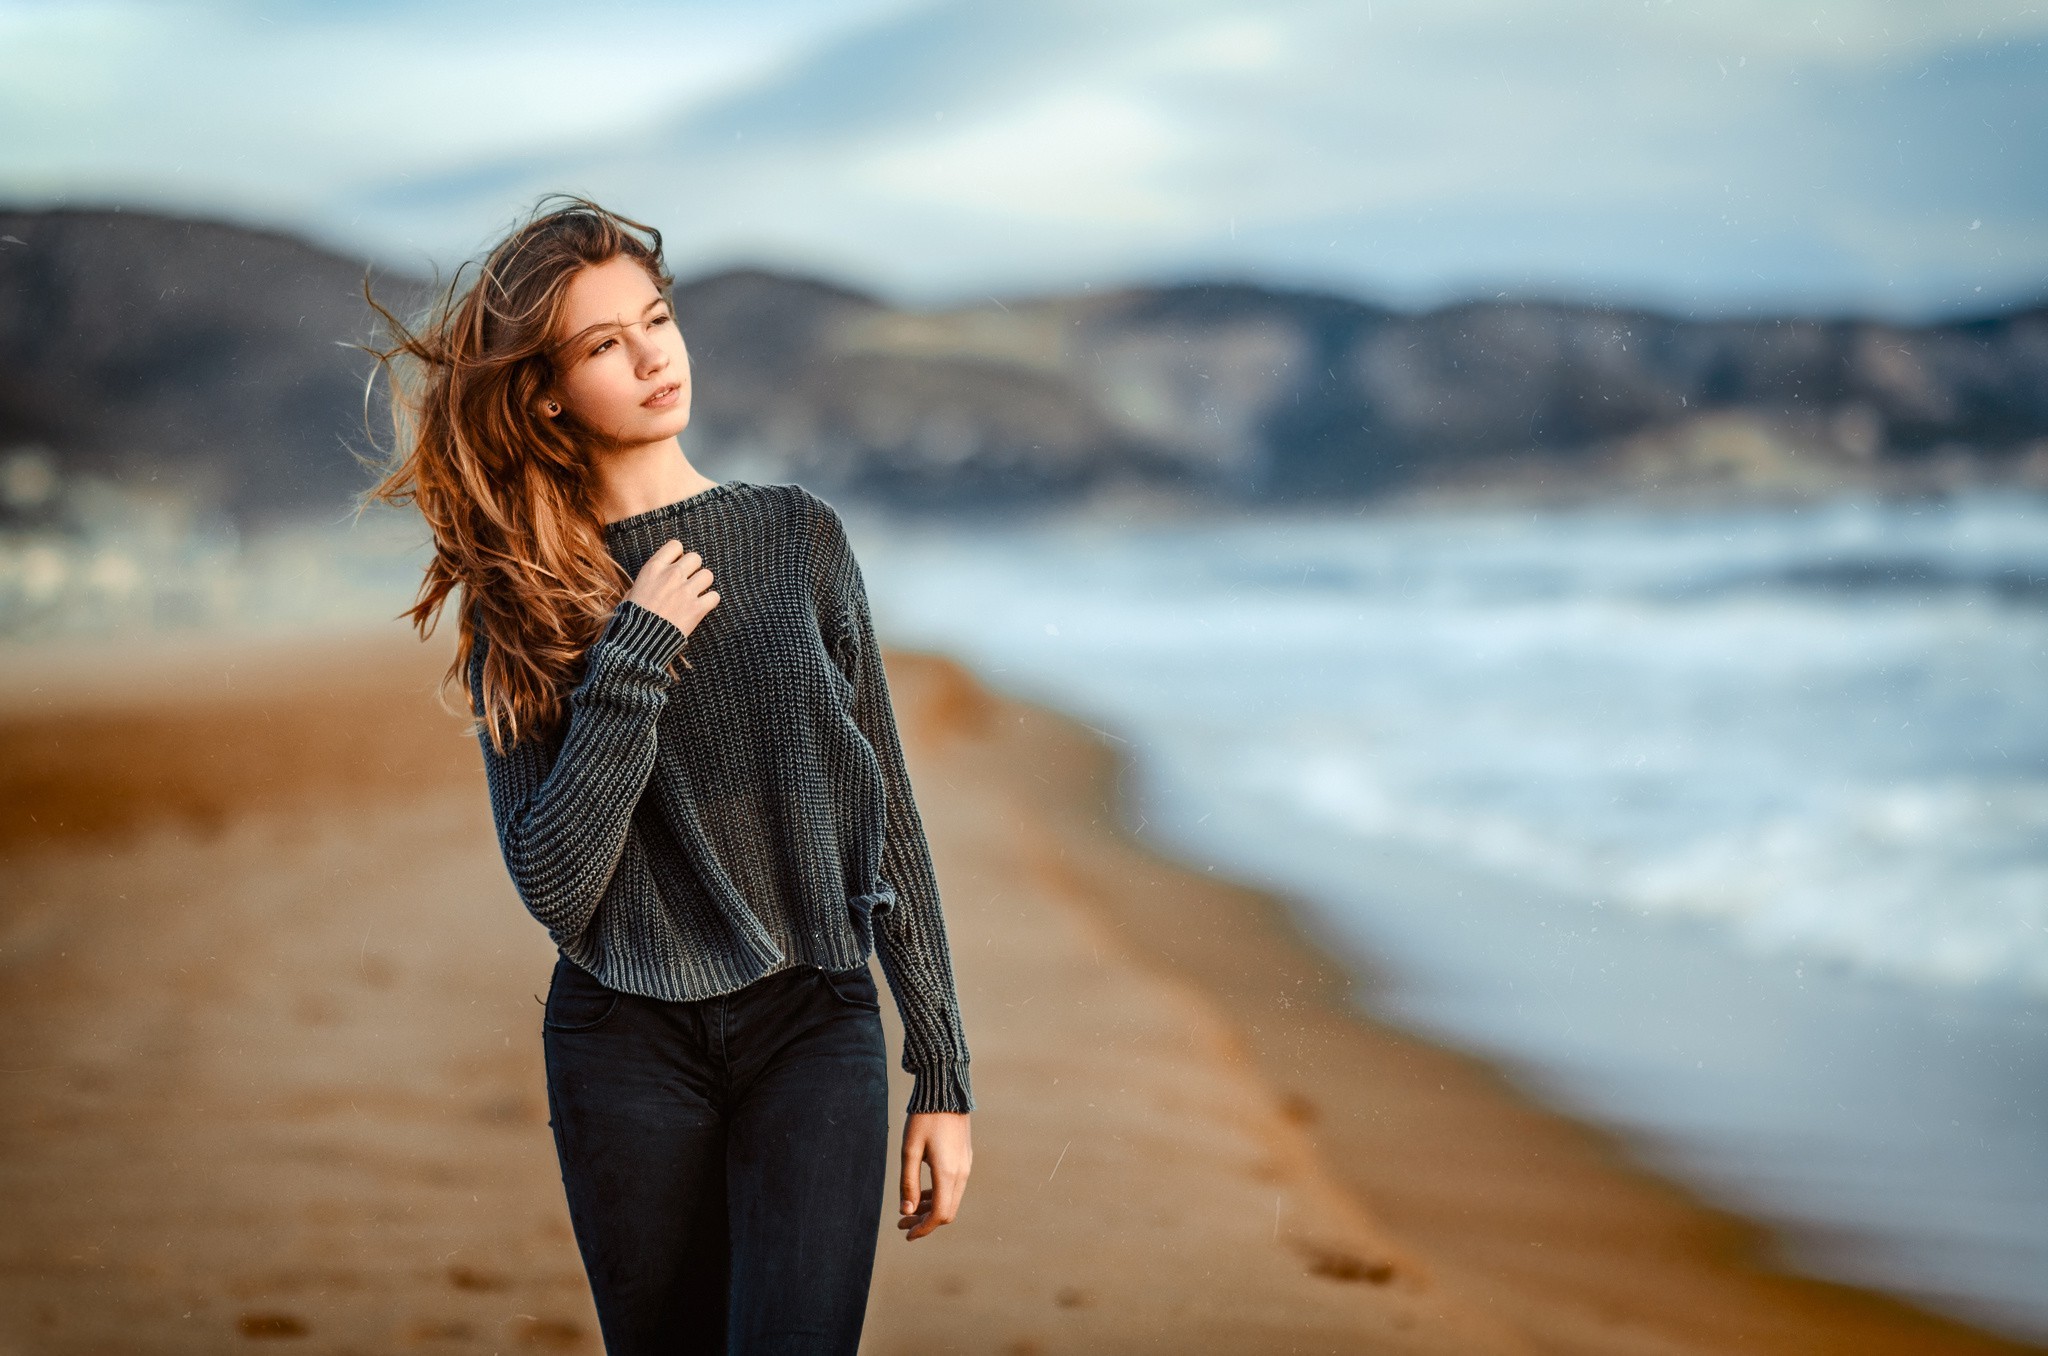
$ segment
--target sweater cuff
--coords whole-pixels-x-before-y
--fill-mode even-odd
[[[970,1112],[974,1107],[967,1061],[953,1062],[914,1070],[914,1088],[907,1110],[911,1114],[926,1112]]]
[[[687,636],[678,626],[651,610],[629,600],[621,600],[599,638],[600,642],[608,642],[663,673],[667,673],[675,658],[685,647]]]

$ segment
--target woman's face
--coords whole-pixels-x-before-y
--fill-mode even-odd
[[[692,393],[689,355],[669,307],[646,270],[630,257],[623,256],[581,269],[569,282],[555,336],[557,380],[549,395],[583,423],[625,447],[673,438],[689,424]]]

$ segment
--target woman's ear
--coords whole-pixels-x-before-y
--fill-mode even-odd
[[[539,402],[537,413],[543,417],[551,419],[559,417],[562,408],[558,401],[551,397],[545,397]]]

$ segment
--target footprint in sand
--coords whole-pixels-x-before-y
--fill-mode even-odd
[[[298,1316],[289,1313],[264,1311],[245,1313],[237,1321],[237,1329],[244,1338],[256,1339],[296,1338],[306,1336],[311,1332],[308,1324]]]

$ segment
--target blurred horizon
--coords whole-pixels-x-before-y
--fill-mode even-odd
[[[821,276],[912,306],[1200,278],[1329,291],[1409,311],[1501,294],[1702,316],[1772,313],[1931,321],[2000,311],[2048,296],[2048,14],[1991,3],[1734,4],[1699,14],[1666,0],[1628,6],[1404,3],[982,6],[952,3],[634,5],[574,26],[537,4],[406,6],[379,3],[80,5],[0,3],[0,38],[14,55],[0,83],[0,201],[22,208],[123,206],[276,229],[413,274],[452,270],[547,191],[580,191],[662,228],[679,276],[747,265]]]

